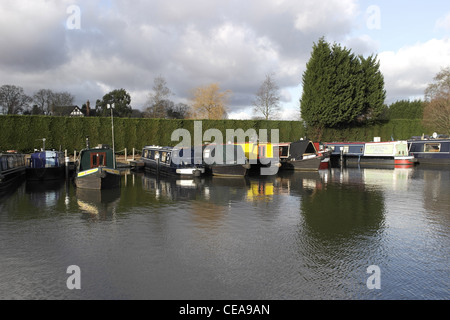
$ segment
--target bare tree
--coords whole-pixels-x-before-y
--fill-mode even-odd
[[[32,102],[32,98],[25,94],[23,88],[12,85],[3,85],[0,89],[0,105],[2,109],[2,114],[19,114],[25,111],[29,108],[29,104]]]
[[[280,99],[279,88],[275,81],[273,80],[273,76],[267,73],[266,78],[256,93],[256,97],[253,103],[255,115],[262,114],[265,120],[272,119],[277,116],[280,110]]]
[[[33,96],[33,101],[39,110],[41,114],[48,114],[50,113],[53,100],[54,93],[51,90],[47,89],[40,89],[40,90],[36,92]],[[37,111],[36,109],[35,112]]]
[[[428,85],[427,89],[425,91],[426,104],[424,110],[424,116],[423,120],[425,125],[435,131],[440,131],[440,133],[450,134],[450,66],[441,70],[434,78],[434,83]]]
[[[67,92],[54,92],[49,89],[41,89],[33,95],[33,101],[38,108],[40,109],[43,114],[47,115],[52,114],[56,111],[55,108],[59,107],[72,106],[74,102],[75,98],[73,95]]]
[[[170,98],[173,94],[171,90],[167,86],[167,81],[161,76],[159,76],[154,79],[154,84],[152,92],[149,96],[146,105],[146,109],[144,113],[146,117],[155,118],[166,118],[168,108],[170,104]]]
[[[72,106],[74,102],[75,98],[73,95],[68,92],[57,92],[53,94],[53,100],[52,102],[53,106]]]

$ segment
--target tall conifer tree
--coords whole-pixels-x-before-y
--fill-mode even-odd
[[[331,45],[321,38],[314,44],[310,60],[308,61],[306,70],[303,75],[303,93],[300,101],[302,117],[309,127],[315,128],[318,135],[325,128],[347,127],[358,122],[363,122],[376,119],[384,109],[384,102],[385,96],[383,76],[379,70],[379,64],[373,55],[365,59],[352,53],[350,49],[344,48],[337,44]]]

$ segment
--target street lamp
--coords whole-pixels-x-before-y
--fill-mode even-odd
[[[113,115],[114,103],[110,104],[107,104],[107,109],[111,109],[111,113],[112,131],[112,138],[113,156],[113,168],[116,169],[115,149],[114,140],[114,126]]]

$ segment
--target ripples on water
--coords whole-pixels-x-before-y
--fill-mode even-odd
[[[81,190],[64,183],[42,187],[23,184],[12,193],[2,196],[0,204],[0,299],[325,299],[450,299],[449,269],[450,201],[450,175],[448,170],[429,170],[416,168],[399,170],[353,169],[322,171],[318,173],[282,173],[274,177],[237,179],[211,178],[192,180],[176,180],[139,173],[124,173],[121,189],[100,192]],[[82,273],[82,290],[68,291],[66,268],[71,265],[78,265]],[[381,268],[381,290],[369,290],[365,284],[369,276],[366,271],[371,264]]]

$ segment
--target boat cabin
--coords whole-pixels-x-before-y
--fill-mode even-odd
[[[410,154],[415,157],[419,165],[428,165],[426,164],[435,165],[450,165],[450,139],[431,139],[427,140],[408,140],[409,150]]]
[[[112,149],[105,145],[100,145],[96,148],[82,150],[80,154],[79,171],[83,171],[100,167],[104,167],[111,168],[115,169],[115,158]]]

